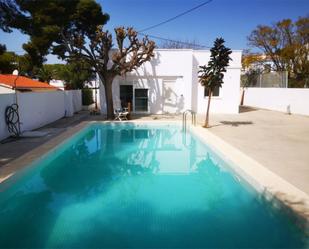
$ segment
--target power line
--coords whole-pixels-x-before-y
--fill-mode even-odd
[[[180,44],[187,45],[192,47],[201,48],[209,49],[212,47],[201,44],[187,42],[178,40],[170,39],[158,36],[147,34],[141,32],[137,32],[139,35],[144,36],[150,37],[154,39],[165,41],[172,42]],[[10,50],[6,52],[13,52],[21,54],[21,53],[26,54],[26,51],[18,50]]]
[[[153,35],[146,34],[141,32],[136,32],[140,35],[150,37],[156,39],[165,41],[178,43],[181,44],[188,45],[192,47],[203,48],[210,49],[211,47],[205,45],[193,43],[187,42],[176,40],[165,38]]]
[[[173,17],[159,23],[143,29],[138,32],[143,32],[157,27],[172,21],[176,19],[193,11],[207,4],[208,4],[214,0],[208,0],[208,1],[201,3],[201,4],[194,7]]]

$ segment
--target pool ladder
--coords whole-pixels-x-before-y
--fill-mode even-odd
[[[191,116],[191,121],[192,125],[196,126],[196,112],[195,112],[192,110],[188,110],[190,109],[186,110],[187,111],[183,112],[182,124],[182,128],[183,132],[186,132],[187,126],[187,114],[189,114],[190,112]]]

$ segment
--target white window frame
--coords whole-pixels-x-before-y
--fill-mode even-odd
[[[149,88],[139,87],[135,87],[135,85],[133,85],[133,110],[134,110],[133,112],[137,114],[149,114],[150,112],[149,97]],[[147,90],[147,111],[136,111],[135,106],[135,89],[143,89]]]

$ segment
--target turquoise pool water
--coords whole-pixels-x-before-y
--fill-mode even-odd
[[[0,186],[0,247],[13,248],[160,248],[302,248],[307,247],[305,235],[290,220],[287,216],[272,208],[254,191],[241,182],[227,170],[220,159],[204,144],[188,132],[185,137],[178,126],[135,126],[131,124],[107,125],[96,124],[89,127],[33,165],[10,179]]]

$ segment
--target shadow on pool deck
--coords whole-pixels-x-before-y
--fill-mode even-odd
[[[221,121],[219,122],[224,125],[237,126],[235,127],[242,125],[251,125],[254,123],[251,121]]]

